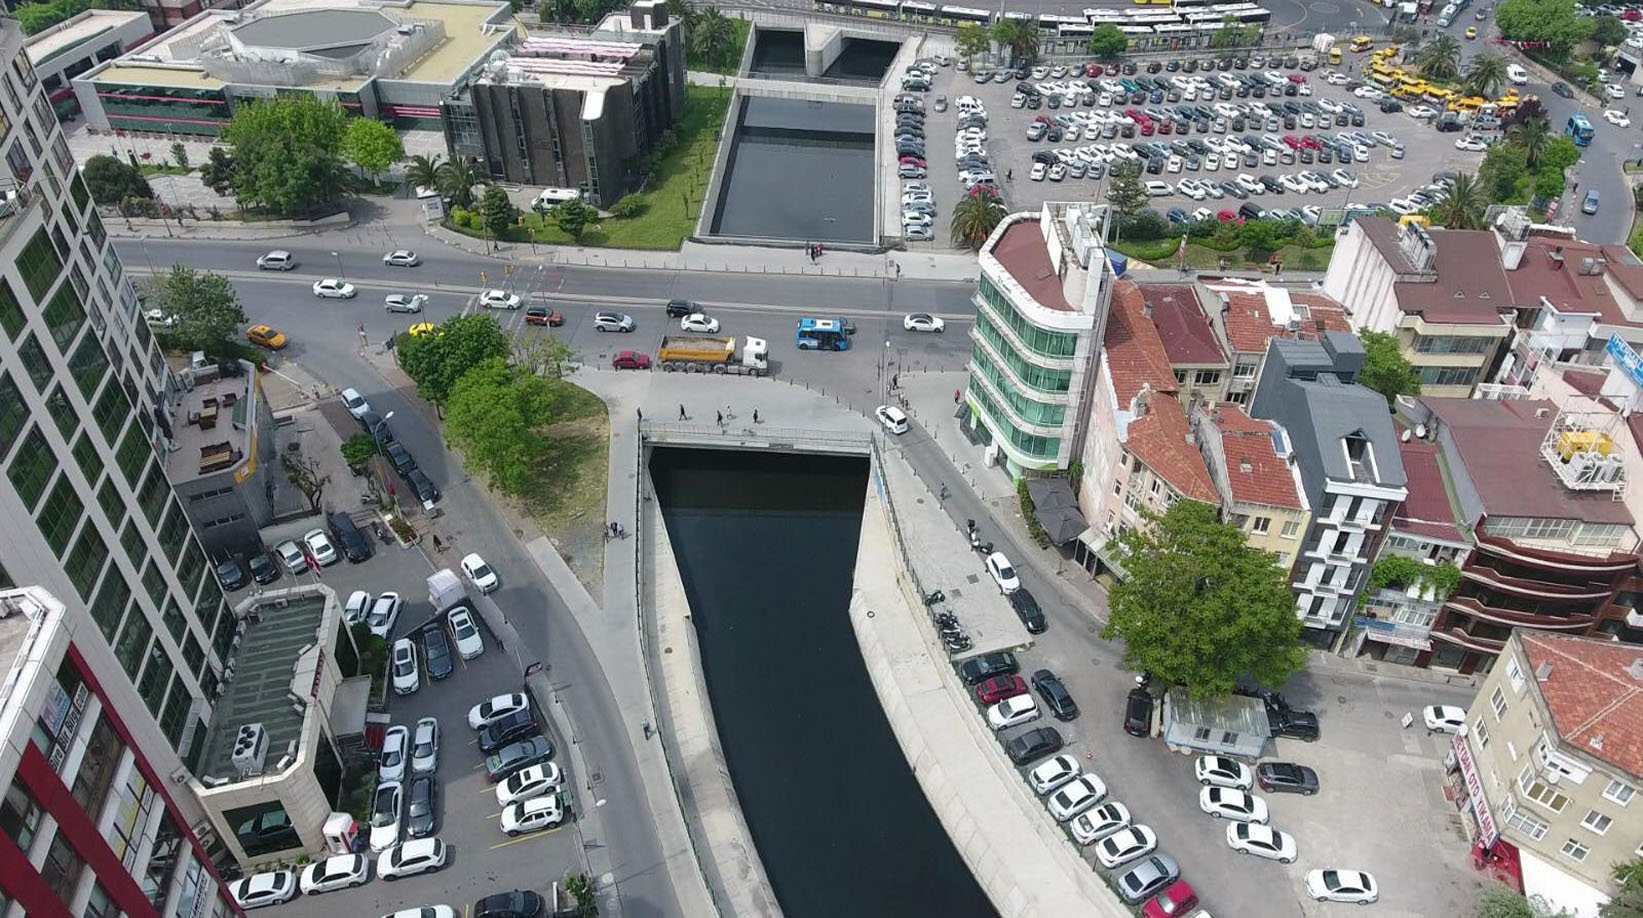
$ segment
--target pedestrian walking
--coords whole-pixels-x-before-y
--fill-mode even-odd
[[[955,389],[953,400],[955,404],[959,403],[961,399],[961,392],[959,389]]]
[[[760,423],[759,413],[757,409],[755,408],[752,413],[752,419],[754,424]]]
[[[641,422],[643,421],[642,409],[636,406],[636,412],[637,420]]]
[[[717,425],[723,427],[724,423],[724,417],[723,412],[716,412],[717,416]]]
[[[685,407],[681,403],[679,407],[679,417],[680,421],[688,420]]]

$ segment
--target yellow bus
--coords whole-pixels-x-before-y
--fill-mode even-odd
[[[1456,98],[1457,94],[1450,90],[1439,87],[1431,86],[1426,86],[1425,91],[1422,95],[1429,101],[1437,105],[1446,105]]]
[[[1383,87],[1389,87],[1396,82],[1396,75],[1390,71],[1372,70],[1369,76],[1371,81]]]
[[[1339,66],[1342,62],[1342,53],[1339,45],[1330,47],[1328,55],[1328,63],[1333,66]]]
[[[1453,99],[1449,102],[1447,107],[1451,111],[1466,113],[1477,111],[1485,104],[1486,100],[1477,96],[1467,96]]]
[[[1351,43],[1351,50],[1354,52],[1362,52],[1367,50],[1372,46],[1373,42],[1371,38],[1367,36],[1358,36],[1353,39]]]

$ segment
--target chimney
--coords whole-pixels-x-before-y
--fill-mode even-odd
[[[1144,301],[1143,311],[1145,317],[1148,321],[1152,321],[1154,312],[1153,311],[1153,307],[1150,301]]]
[[[1563,268],[1564,258],[1562,246],[1557,246],[1547,253],[1552,265],[1553,270],[1557,270]]]

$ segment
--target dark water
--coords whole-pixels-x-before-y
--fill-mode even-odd
[[[750,831],[782,909],[789,918],[996,918],[996,913],[957,854],[926,801],[885,719],[863,663],[847,614],[868,468],[865,459],[658,448],[649,466],[699,636],[708,691],[726,760]]]
[[[874,114],[872,106],[764,98],[743,98],[711,227],[714,235],[843,242],[871,242],[873,221]]]
[[[845,37],[838,58],[822,75],[823,79],[877,84],[883,79],[899,48],[897,43]],[[798,31],[766,29],[755,29],[754,51],[750,66],[750,72],[797,77],[806,77],[803,34]]]

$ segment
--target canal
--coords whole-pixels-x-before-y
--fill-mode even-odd
[[[848,615],[868,470],[866,458],[657,448],[650,463],[650,472],[697,630],[706,684],[723,750],[744,816],[778,900],[787,918],[831,918],[842,913],[862,918],[996,918],[996,913],[952,845],[909,769],[869,680]]]
[[[868,243],[873,239],[874,173],[874,110],[871,105],[739,96],[741,103],[711,226],[713,235],[756,238]]]

